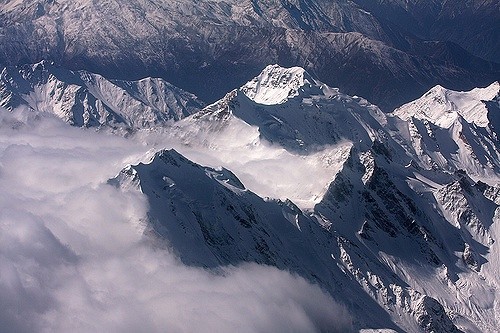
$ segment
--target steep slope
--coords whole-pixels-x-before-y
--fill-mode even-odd
[[[18,67],[8,67],[3,69],[0,75],[0,105],[10,110],[24,106],[36,112],[46,112],[51,113],[73,125],[81,127],[102,127],[121,128],[131,130],[142,128],[151,128],[157,126],[164,126],[166,122],[178,120],[195,112],[205,105],[193,95],[175,87],[162,79],[148,78],[138,81],[128,81],[108,80],[99,75],[84,71],[74,72],[59,68],[46,62],[42,62],[37,64]]]
[[[306,160],[313,156],[331,160],[328,178],[321,178],[321,182],[328,182],[342,167],[352,147],[362,152],[374,147],[381,152],[385,151],[404,168],[414,165],[424,170],[454,172],[464,168],[472,177],[494,184],[498,181],[498,136],[496,126],[498,115],[494,103],[498,88],[497,82],[484,89],[475,89],[468,93],[455,92],[439,88],[433,89],[421,99],[408,104],[386,117],[379,109],[362,98],[349,96],[318,81],[301,68],[284,68],[272,64],[251,81],[200,112],[179,122],[169,131],[173,137],[179,138],[187,145],[194,145],[198,142],[216,152],[259,147],[270,143],[276,147],[283,147],[288,153],[302,155]],[[430,111],[435,119],[446,119],[446,127],[440,127],[427,118]],[[325,190],[317,191],[313,202],[317,204]],[[446,93],[448,97],[435,95],[436,91]],[[277,196],[273,194],[259,192],[260,195]],[[447,107],[453,103],[453,111]],[[320,168],[314,172],[323,174]],[[293,201],[302,200],[295,196]],[[231,136],[229,141],[223,138]],[[297,187],[291,193],[297,193]]]
[[[499,30],[500,14],[500,4],[494,0],[478,0],[461,2],[457,2],[449,0],[445,2],[436,22],[432,26],[431,35],[433,38],[452,41],[460,45],[473,54],[498,63],[500,58],[500,34]],[[481,22],[480,26],[477,22]]]
[[[385,0],[354,0],[358,5],[369,11],[380,21],[396,27],[395,30],[406,30],[422,38],[430,40],[438,40],[454,42],[475,55],[489,60],[498,62],[500,54],[500,36],[499,32],[500,8],[498,1],[492,0],[453,1],[447,0],[412,0],[408,1],[396,0],[389,1]]]
[[[477,126],[485,127],[489,124],[488,115],[484,102],[492,100],[500,94],[500,84],[498,81],[485,88],[477,88],[467,92],[459,92],[446,89],[441,86],[436,86],[419,99],[398,108],[394,114],[405,120],[413,116],[419,119],[426,119],[441,127],[451,127],[446,118],[450,119],[451,123],[458,115],[462,117],[469,123],[473,123]]]
[[[467,154],[442,154],[443,164],[429,165],[403,139],[410,122],[392,115],[386,116],[377,107],[358,97],[351,97],[322,83],[300,68],[284,68],[272,65],[242,87],[201,111],[176,123],[168,131],[172,138],[180,138],[182,143],[177,149],[195,161],[209,160],[203,155],[223,156],[216,161],[234,172],[197,166],[172,152],[158,154],[150,164],[125,169],[114,182],[125,188],[130,183],[147,195],[151,204],[151,227],[155,234],[167,239],[187,262],[208,267],[250,260],[289,268],[337,295],[339,285],[350,294],[346,303],[357,318],[364,318],[367,312],[383,309],[391,318],[384,325],[370,316],[355,323],[357,328],[389,327],[411,332],[494,332],[499,324],[496,303],[500,290],[496,275],[498,224],[498,172],[496,166],[479,159],[472,165]],[[465,98],[459,93],[449,93],[461,97],[460,112],[477,122],[492,116],[495,99],[485,105],[470,96],[494,96],[496,85],[478,90]],[[300,232],[295,236],[269,229],[266,223],[282,220],[278,213],[268,213],[273,201],[268,199],[263,202],[241,185],[235,177],[246,176],[244,183],[261,197],[278,197],[282,199],[277,205],[296,214],[291,220]],[[307,237],[303,251],[322,263],[308,269],[310,262],[293,256],[288,244]],[[275,243],[264,237],[270,258],[263,256],[255,242],[254,225],[262,226],[256,234],[264,233],[281,240]],[[485,130],[477,139],[494,141],[496,133],[492,127],[489,132]],[[277,162],[259,164],[252,160],[257,157]],[[290,156],[285,160],[276,159],[283,149]],[[215,174],[225,181],[205,181]],[[441,139],[452,140],[454,136],[443,132]],[[476,166],[460,172],[459,166]],[[431,151],[426,145],[422,151],[430,156]],[[197,177],[183,168],[197,170]],[[220,195],[219,186],[224,186],[225,195]],[[302,191],[310,181],[316,184]],[[250,171],[244,161],[252,161]],[[312,167],[303,169],[304,161]],[[286,200],[292,196],[296,205]],[[203,191],[194,190],[197,183]],[[178,178],[185,173],[188,180]],[[308,228],[299,221],[308,221]],[[466,110],[476,110],[471,116]],[[254,236],[242,236],[249,232]]]
[[[235,119],[257,127],[261,138],[281,146],[290,151],[305,154],[320,150],[325,146],[338,144],[348,140],[367,148],[377,137],[377,132],[385,121],[385,116],[378,107],[359,97],[352,97],[342,93],[338,89],[330,87],[315,79],[303,69],[298,67],[284,68],[277,65],[270,65],[263,70],[260,75],[240,88],[229,93],[222,99],[176,125],[188,133],[190,128],[200,128],[207,131],[216,131],[212,127],[223,127],[231,120]],[[343,126],[346,122],[349,126]]]
[[[136,152],[126,161],[151,158],[136,165],[129,166],[108,182],[126,191],[140,191],[147,201],[149,210],[145,221],[148,239],[158,246],[171,248],[185,264],[217,271],[219,267],[250,262],[271,265],[293,272],[320,286],[348,308],[353,316],[355,329],[390,329],[407,332],[495,332],[500,324],[498,302],[500,295],[498,238],[500,212],[498,158],[499,83],[467,92],[455,92],[439,87],[388,115],[362,98],[348,95],[323,83],[302,68],[270,65],[255,78],[198,112],[153,130],[141,117],[150,111],[128,107],[136,105],[161,105],[166,99],[147,90],[149,79],[137,82],[111,81],[87,72],[71,72],[43,63],[19,69],[3,70],[2,103],[13,108],[21,104],[39,111],[69,110],[72,116],[78,90],[88,98],[94,97],[106,105],[119,105],[118,110],[134,121],[123,126],[138,126],[130,140],[140,140],[141,153]],[[99,126],[121,126],[112,120]],[[166,118],[153,118],[159,121],[163,125]],[[161,151],[144,152],[153,147]]]
[[[174,1],[114,0],[97,2],[82,0],[62,3],[53,1],[13,0],[0,4],[0,63],[11,65],[37,62],[45,58],[75,70],[83,69],[110,77],[130,80],[150,76],[166,78],[174,84],[196,94],[206,100],[213,101],[257,73],[269,63],[303,66],[330,85],[339,87],[348,93],[361,95],[388,111],[414,98],[436,84],[443,84],[455,89],[467,89],[498,79],[500,68],[496,65],[474,57],[460,49],[441,42],[432,42],[432,47],[425,41],[394,28],[351,1],[329,1],[319,0],[297,1]]]
[[[499,125],[500,113],[493,108],[494,101],[500,96],[500,84],[496,82],[485,88],[477,88],[467,92],[459,92],[448,90],[438,85],[418,99],[400,107],[392,113],[396,117],[391,117],[391,126],[397,129],[396,139],[411,150],[409,154],[416,157],[420,165],[425,168],[435,168],[455,171],[461,169],[466,170],[469,175],[477,177],[486,177],[498,175],[500,165]]]
[[[245,188],[229,170],[202,167],[186,159],[175,151],[162,151],[157,153],[149,163],[125,168],[111,183],[125,190],[133,189],[142,191],[148,199],[150,205],[149,222],[149,235],[164,238],[186,264],[215,268],[221,265],[252,261],[290,270],[322,286],[356,313],[354,325],[358,327],[381,327],[397,329],[381,308],[391,309],[407,320],[397,320],[398,324],[411,331],[458,332],[437,301],[405,286],[403,282],[397,281],[403,286],[393,285],[388,290],[383,284],[385,279],[394,280],[390,273],[382,271],[380,264],[374,266],[379,272],[370,276],[372,286],[359,284],[349,276],[353,265],[358,264],[350,262],[349,251],[353,245],[348,240],[319,224],[317,219],[305,215],[290,201],[263,200]],[[406,298],[403,304],[387,303],[382,307],[370,298],[393,289],[397,296]],[[359,269],[355,276],[359,279],[361,273]],[[336,328],[324,327],[328,331]]]
[[[497,278],[485,272],[496,270],[496,246],[494,236],[498,227],[498,206],[488,195],[483,184],[475,183],[460,173],[453,175],[436,171],[427,172],[411,167],[405,168],[376,150],[355,154],[336,177],[322,201],[315,208],[315,214],[331,222],[331,229],[346,238],[342,262],[356,280],[384,306],[397,304],[399,312],[409,311],[427,331],[451,331],[451,327],[437,329],[425,325],[425,315],[416,310],[416,304],[421,304],[410,295],[414,292],[432,297],[443,310],[438,311],[450,317],[458,328],[467,332],[494,332],[498,326],[495,302],[499,294]],[[383,265],[382,271],[393,273],[396,277],[381,277],[379,265]],[[409,295],[403,296],[398,286],[406,286]]]
[[[251,188],[260,195],[292,200],[302,208],[311,208],[320,201],[330,182],[348,157],[353,144],[368,149],[372,144],[379,136],[385,116],[377,107],[358,97],[351,97],[314,79],[304,70],[296,67],[287,69],[276,65],[270,65],[257,77],[239,89],[229,93],[222,99],[197,113],[174,124],[167,134],[174,140],[179,140],[184,144],[175,148],[190,158],[199,158],[197,151],[201,150],[212,156],[222,156],[218,162],[241,172],[239,176],[245,181],[251,182],[252,178],[262,180],[266,185]],[[275,175],[267,172],[266,168],[285,168],[288,163],[296,164],[296,171],[287,172],[279,186],[275,185]],[[214,160],[204,159],[196,161],[211,164]],[[255,102],[264,100],[268,105]],[[233,152],[240,151],[242,155]]]

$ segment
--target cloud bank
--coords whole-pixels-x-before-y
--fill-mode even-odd
[[[148,207],[141,193],[123,192],[104,183],[125,165],[136,162],[148,154],[148,147],[134,141],[70,127],[51,117],[32,119],[32,115],[22,110],[12,114],[0,109],[0,310],[0,328],[10,332],[235,332],[288,332],[351,331],[351,320],[347,311],[317,287],[298,277],[271,267],[248,264],[238,267],[225,267],[217,274],[202,269],[184,266],[167,250],[154,248],[148,239],[143,236],[144,220]]]
[[[209,124],[193,121],[185,122],[173,128],[167,128],[164,133],[139,132],[137,136],[138,140],[157,147],[166,148],[173,148],[188,158],[199,164],[214,167],[223,166],[234,172],[247,188],[262,197],[289,199],[303,209],[311,209],[321,200],[329,185],[343,165],[349,154],[353,143],[347,142],[341,142],[333,146],[327,146],[307,155],[300,155],[289,152],[278,144],[272,144],[260,137],[258,126],[252,126],[237,118],[232,118],[226,125],[221,127],[215,122]]]

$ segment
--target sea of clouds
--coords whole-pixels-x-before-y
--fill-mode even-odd
[[[52,117],[36,116],[23,109],[12,113],[0,109],[0,331],[11,332],[285,332],[351,331],[351,319],[346,310],[318,287],[299,277],[272,267],[249,263],[236,267],[225,267],[217,273],[184,265],[164,247],[155,247],[143,233],[148,206],[144,197],[137,191],[124,192],[105,183],[128,164],[136,163],[151,154],[151,147],[137,140],[71,127]]]

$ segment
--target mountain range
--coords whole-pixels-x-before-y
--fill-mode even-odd
[[[114,79],[135,80],[147,77],[161,77],[211,103],[258,73],[269,63],[278,63],[284,66],[301,66],[329,85],[338,87],[347,93],[363,96],[387,112],[397,106],[414,99],[437,83],[452,89],[469,89],[499,80],[500,66],[497,61],[499,52],[498,20],[500,9],[497,1],[471,1],[458,5],[453,1],[327,1],[323,0],[291,1],[264,1],[256,0],[234,1],[168,1],[121,0],[99,1],[82,0],[69,2],[22,0],[11,0],[0,3],[0,61],[5,67],[48,60],[72,70],[88,70]],[[478,27],[476,21],[484,23]]]
[[[315,79],[301,68],[283,68],[273,64],[242,87],[229,93],[221,100],[175,123],[168,131],[172,137],[180,137],[182,144],[175,150],[161,150],[140,164],[129,166],[109,182],[125,191],[139,191],[147,197],[150,205],[148,235],[154,239],[166,240],[185,264],[214,269],[225,265],[251,261],[292,271],[321,286],[354,313],[354,327],[388,329],[411,332],[494,332],[498,326],[498,309],[495,304],[499,293],[497,240],[499,208],[499,150],[497,125],[500,85],[496,82],[487,87],[466,92],[455,92],[436,86],[417,100],[386,114],[362,98],[349,96]],[[202,166],[180,154],[192,155],[193,146],[215,156],[232,147],[245,150],[241,156],[251,156],[253,151],[269,144],[272,149],[282,149],[307,161],[314,174],[301,174],[295,181],[299,185],[315,177],[331,177],[324,185],[301,192],[287,186],[272,194],[253,184],[248,188],[237,177],[250,171],[229,162],[231,169]],[[266,182],[265,173],[277,174],[273,169],[251,171],[254,182]],[[227,134],[238,131],[237,144]],[[274,179],[274,187],[278,187],[287,180]],[[279,165],[284,170],[301,166]]]
[[[145,236],[157,245],[167,244],[185,265],[210,269],[252,262],[290,271],[321,287],[353,314],[353,328],[362,329],[373,328],[412,332],[494,332],[498,326],[496,300],[499,294],[497,239],[498,235],[500,150],[498,138],[500,86],[497,81],[486,87],[460,92],[436,86],[416,100],[387,113],[361,97],[349,95],[320,81],[300,67],[267,66],[259,75],[207,107],[196,97],[160,79],[145,78],[139,81],[110,80],[86,71],[71,71],[43,62],[34,65],[4,68],[1,75],[1,104],[8,112],[23,108],[32,114],[55,116],[71,125],[121,133],[154,148],[137,164],[130,165],[108,182],[125,192],[130,191],[144,195],[148,203]]]
[[[153,78],[147,78],[137,81],[108,80],[102,76],[85,71],[75,72],[58,68],[48,62],[41,62],[36,64],[17,67],[4,68],[0,75],[0,106],[10,110],[23,106],[33,111],[54,114],[72,125],[83,127],[103,127],[127,130],[164,126],[166,121],[175,121],[199,110],[204,104],[195,96],[180,89],[161,79]]]
[[[0,185],[8,183],[14,169],[28,168],[37,161],[28,159],[30,165],[10,165],[9,157],[40,155],[41,146],[31,137],[44,134],[47,119],[61,127],[77,149],[71,152],[71,164],[77,164],[75,155],[90,156],[84,137],[97,147],[104,138],[114,138],[104,147],[112,162],[98,181],[85,161],[75,175],[61,175],[63,186],[50,195],[61,210],[68,199],[61,195],[71,178],[90,178],[92,195],[103,189],[127,200],[120,214],[127,214],[140,205],[145,211],[144,217],[132,212],[120,228],[139,228],[141,243],[149,248],[130,261],[131,266],[148,263],[149,249],[168,250],[183,266],[223,277],[229,268],[252,264],[277,268],[318,287],[351,315],[354,332],[497,332],[500,325],[500,254],[497,243],[500,236],[500,38],[499,34],[500,6],[497,0],[398,0],[243,0],[160,1],[156,0],[6,0],[0,2],[0,124],[7,131],[19,131],[18,142],[0,139]],[[34,193],[22,194],[19,202],[38,202],[28,213],[66,250],[65,239],[77,239],[82,258],[72,252],[72,243],[65,252],[63,280],[71,269],[81,275],[98,260],[85,256],[85,246],[92,244],[87,234],[96,227],[93,210],[84,199],[80,229],[60,225],[68,216],[41,223],[51,215],[50,206],[42,208],[45,179],[29,175],[23,186],[33,185]],[[13,254],[13,271],[30,291],[48,288],[35,277],[49,275],[28,252],[13,251],[33,225],[14,235],[8,223],[0,222],[3,242]],[[103,288],[92,290],[101,306],[120,300],[107,285],[92,284],[111,275],[100,271],[83,283]],[[51,146],[43,157],[50,162],[63,160]],[[337,331],[324,322],[311,323],[319,331]],[[35,312],[54,314],[40,301]],[[69,198],[85,193],[83,186],[72,189]],[[0,276],[0,299],[8,283]],[[10,189],[1,187],[0,196],[8,199]],[[54,169],[40,164],[40,175]],[[0,323],[20,320],[2,315]],[[25,126],[30,121],[42,124],[40,128]],[[49,290],[64,293],[51,282]],[[129,286],[127,277],[116,284]],[[42,248],[43,242],[34,242],[33,248]],[[15,261],[27,258],[26,266]],[[57,173],[45,177],[58,179]]]

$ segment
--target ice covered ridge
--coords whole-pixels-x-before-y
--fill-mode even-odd
[[[424,119],[444,128],[449,128],[458,117],[462,117],[469,123],[473,123],[480,127],[485,127],[489,124],[488,111],[483,101],[491,101],[500,94],[500,83],[497,81],[484,88],[476,88],[470,91],[460,92],[447,89],[439,85],[434,87],[420,98],[404,105],[395,110],[393,114],[405,120],[414,117],[422,120]]]
[[[84,71],[72,71],[57,67],[50,63],[43,61],[36,64],[17,67],[7,67],[2,69],[0,76],[0,105],[10,110],[23,106],[35,112],[50,113],[73,125],[81,127],[103,127],[120,128],[130,130],[163,126],[170,121],[175,121],[183,118],[201,109],[205,104],[194,95],[184,91],[159,78],[146,78],[135,81],[109,80],[100,75]]]

